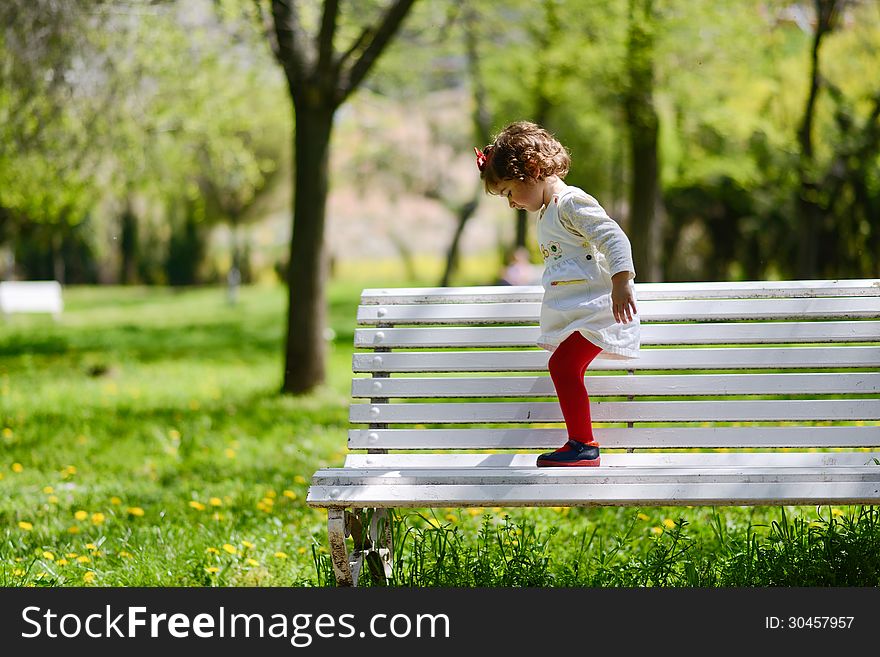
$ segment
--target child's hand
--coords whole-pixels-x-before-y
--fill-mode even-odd
[[[616,277],[613,280],[613,285],[611,295],[612,308],[614,317],[617,323],[627,323],[633,321],[633,314],[637,314],[633,290],[628,278]]]

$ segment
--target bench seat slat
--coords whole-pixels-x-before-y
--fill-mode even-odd
[[[804,467],[861,466],[875,464],[874,458],[880,461],[880,451],[866,452],[692,452],[667,452],[603,453],[601,457],[601,467],[698,467],[702,468],[719,467],[761,466],[768,467]],[[423,454],[353,454],[346,456],[344,468],[407,468],[535,467],[536,454],[509,453],[503,454],[473,454],[463,453]]]
[[[617,359],[602,353],[591,363],[590,370],[651,370],[805,368],[880,367],[880,349],[876,346],[841,346],[837,347],[794,347],[644,349],[636,359]],[[421,373],[438,372],[523,372],[546,371],[550,352],[543,350],[525,351],[498,351],[355,353],[353,357],[353,372],[358,373],[381,372]]]
[[[810,467],[798,466],[775,467],[771,466],[733,466],[689,467],[676,466],[648,467],[634,465],[625,467],[546,468],[529,467],[435,468],[327,468],[318,470],[313,477],[312,482],[324,486],[347,486],[429,485],[440,486],[471,485],[540,487],[556,484],[607,485],[649,483],[729,483],[844,482],[873,482],[880,487],[880,466],[873,465],[858,466],[842,465],[829,469],[819,466]]]
[[[779,505],[876,504],[880,490],[880,482],[837,482],[747,483],[734,481],[720,484],[690,483],[598,485],[587,486],[581,483],[534,486],[510,486],[464,485],[446,486],[424,485],[350,486],[326,486],[315,484],[309,489],[307,504],[319,507],[408,507],[413,508],[479,506],[493,507],[590,506],[658,506],[707,505],[724,506]]]
[[[759,323],[645,324],[641,327],[641,345],[749,344],[768,343],[841,342],[876,341],[880,335],[880,322],[867,320],[853,321]],[[428,327],[358,328],[355,333],[355,348],[403,348],[534,347],[540,332],[538,326],[456,327]]]
[[[684,421],[848,421],[880,419],[880,399],[840,400],[810,400],[639,401],[614,402],[600,401],[591,402],[591,414],[593,422],[661,422]],[[517,402],[424,403],[354,404],[350,407],[350,422],[356,423],[524,423],[563,422],[563,417],[558,402],[521,401]]]
[[[602,446],[609,449],[696,448],[726,449],[731,448],[805,448],[809,447],[830,448],[880,448],[880,426],[856,426],[796,427],[781,426],[765,427],[744,426],[740,427],[676,427],[594,428],[594,434]],[[353,429],[349,431],[349,447],[353,449],[413,449],[417,450],[490,449],[554,449],[566,442],[567,434],[564,429],[547,428],[461,429],[446,428],[442,429]]]
[[[859,372],[853,373],[738,374],[638,375],[586,376],[586,384],[590,397],[615,396],[722,395],[791,394],[880,394],[880,373]],[[352,380],[352,398],[457,398],[526,397],[557,396],[550,376],[519,376],[515,377],[381,378],[357,378]]]
[[[880,297],[830,298],[745,299],[648,301],[638,301],[637,306],[641,321],[650,322],[716,321],[816,319],[824,318],[833,319],[874,318],[880,316]],[[363,305],[358,308],[358,322],[362,324],[394,323],[409,324],[419,323],[436,324],[476,324],[537,322],[541,303],[479,303],[466,304]]]
[[[707,299],[740,298],[831,297],[843,294],[859,296],[880,296],[880,286],[875,279],[846,279],[840,280],[716,282],[650,283],[635,283],[637,297],[643,300],[660,299],[701,298]],[[542,286],[478,286],[472,287],[366,289],[362,292],[361,303],[368,304],[494,302],[504,301],[513,302],[529,301],[540,302],[543,295]]]

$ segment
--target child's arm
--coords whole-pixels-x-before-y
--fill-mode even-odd
[[[633,291],[630,281],[635,277],[635,269],[632,258],[631,246],[628,238],[617,222],[611,219],[596,200],[588,195],[573,194],[566,197],[559,209],[560,222],[568,230],[596,247],[606,257],[612,276],[612,284],[611,297],[613,313],[616,321],[626,323],[632,320],[632,315],[637,312]]]
[[[629,271],[622,271],[612,276],[612,286],[611,297],[613,314],[616,322],[621,323],[627,323],[632,320],[632,315],[637,313],[633,291],[632,287],[630,283],[631,277]]]

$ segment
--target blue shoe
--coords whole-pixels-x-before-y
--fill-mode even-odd
[[[598,442],[585,443],[570,439],[563,447],[555,451],[542,454],[537,458],[537,467],[588,467],[600,465],[600,452]]]

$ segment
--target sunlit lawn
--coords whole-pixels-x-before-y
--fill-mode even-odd
[[[237,305],[228,304],[224,289],[65,288],[65,312],[59,323],[41,316],[15,316],[0,327],[0,585],[200,586],[327,585],[325,513],[305,506],[308,481],[317,467],[342,464],[347,436],[353,325],[363,277],[349,276],[330,285],[330,320],[336,336],[328,346],[328,385],[303,399],[279,395],[286,298],[281,286],[243,287]],[[500,583],[679,584],[712,582],[690,570],[748,551],[748,536],[771,540],[779,508],[733,508],[515,509],[445,509],[409,513],[405,525],[415,530],[398,546],[406,562],[397,583],[419,585]],[[856,517],[859,508],[787,508],[788,519],[799,519],[802,531],[826,537],[830,524]],[[436,539],[458,550],[459,561],[430,564]],[[488,569],[483,579],[474,579],[474,558]],[[876,579],[876,548],[865,575]],[[872,525],[866,535],[874,542],[880,532]],[[632,574],[646,572],[643,583]]]

